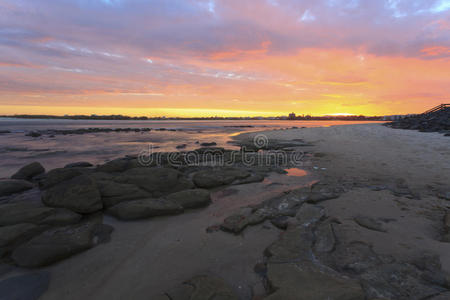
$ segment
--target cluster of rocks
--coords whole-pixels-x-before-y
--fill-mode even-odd
[[[260,299],[383,299],[447,299],[450,295],[450,275],[442,271],[439,256],[429,253],[424,253],[413,259],[403,260],[387,255],[381,255],[375,252],[372,246],[366,242],[354,239],[348,232],[348,227],[340,222],[338,218],[329,215],[324,207],[319,204],[323,201],[334,199],[347,190],[345,187],[328,183],[316,183],[314,185],[289,192],[282,196],[264,202],[258,205],[242,208],[240,212],[225,218],[219,229],[239,235],[247,226],[258,224],[268,220],[275,226],[283,230],[278,239],[264,250],[264,262],[256,265],[255,270],[262,278],[267,294],[259,295]],[[358,215],[353,218],[354,223],[364,229],[386,234],[387,231],[382,221],[362,215]],[[448,212],[444,219],[445,235],[450,231],[450,215]]]
[[[408,117],[385,124],[393,128],[402,129],[407,129],[418,130],[422,132],[439,132],[445,134],[445,136],[450,136],[450,107],[448,107],[436,112]]]
[[[38,131],[31,131],[25,134],[26,136],[37,137],[44,135],[54,136],[55,135],[77,135],[91,133],[99,133],[122,132],[140,132],[161,131],[177,131],[180,129],[154,128],[98,128],[82,128],[78,129],[71,129],[59,130],[53,129]]]

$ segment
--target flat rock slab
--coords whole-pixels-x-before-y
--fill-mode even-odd
[[[362,288],[359,282],[348,278],[325,272],[312,265],[286,264],[269,264],[267,274],[268,280],[271,287],[275,289],[274,293],[265,298],[269,300],[323,300],[327,299],[340,300],[364,300],[365,296]]]
[[[7,196],[12,194],[21,192],[33,188],[33,185],[29,182],[24,180],[14,179],[11,179],[7,180],[0,180],[0,197],[3,196]]]
[[[87,175],[81,175],[63,182],[43,192],[42,199],[43,203],[51,207],[66,208],[78,213],[93,213],[102,209],[103,205],[100,194],[95,181]]]
[[[45,171],[44,167],[38,162],[33,162],[23,167],[16,172],[11,178],[14,179],[19,179],[28,180],[32,178],[37,175],[44,173]]]
[[[63,227],[48,230],[35,237],[18,247],[13,251],[11,257],[18,266],[32,268],[45,266],[61,260],[88,249],[94,246],[93,236],[94,238],[93,229],[95,228],[95,224],[91,223],[85,223],[80,225]]]
[[[238,300],[238,298],[230,287],[225,281],[220,278],[213,276],[202,275],[194,277],[184,283],[193,287],[194,289],[188,299],[193,300],[204,300],[208,299],[227,300]]]
[[[134,220],[148,218],[157,216],[178,214],[183,212],[183,208],[179,205],[173,202],[166,199],[151,199],[146,199],[129,201],[120,203],[108,209],[107,212],[112,215],[119,219],[124,220]]]
[[[359,225],[370,230],[378,231],[380,232],[384,232],[388,231],[384,228],[383,224],[370,217],[366,216],[356,216],[354,219],[355,222]]]
[[[247,170],[243,169],[233,168],[224,168],[220,169],[213,169],[203,170],[198,172],[194,174],[193,179],[196,186],[200,188],[211,188],[219,186],[231,184],[236,180],[242,180],[250,176],[250,174]]]
[[[334,233],[332,224],[328,222],[322,222],[315,231],[315,237],[314,250],[318,252],[327,253],[331,252],[333,251],[335,246],[336,240]]]
[[[308,226],[317,222],[321,220],[325,215],[325,211],[323,207],[306,203],[304,203],[297,212],[296,217],[300,224],[305,225],[303,226]]]
[[[0,281],[0,300],[36,300],[40,298],[43,293],[48,289],[50,280],[50,273],[45,271],[25,274],[13,277]]]
[[[211,203],[210,191],[203,189],[191,189],[170,194],[165,198],[181,206],[186,209],[191,208],[197,208],[206,206]]]

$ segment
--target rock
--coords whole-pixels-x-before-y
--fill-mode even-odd
[[[64,226],[78,223],[82,218],[82,215],[79,214],[67,209],[63,208],[58,208],[53,210],[51,214],[40,221],[38,223],[40,224],[54,226]]]
[[[54,213],[54,209],[48,207],[38,206],[34,204],[24,203],[13,203],[7,204],[0,205],[0,226],[4,226],[17,224],[22,223],[29,223],[38,224],[47,217]]]
[[[275,292],[264,299],[271,300],[323,300],[327,299],[340,300],[364,300],[365,296],[364,292],[359,282],[333,273],[328,273],[319,269],[311,264],[268,264],[267,277],[270,285]]]
[[[81,168],[92,167],[93,165],[91,163],[87,162],[74,162],[76,163],[71,163],[64,166],[64,168]]]
[[[365,216],[358,216],[354,218],[354,221],[359,225],[365,228],[372,230],[381,232],[385,232],[387,231],[383,226],[383,224],[377,221],[372,218]]]
[[[220,226],[221,230],[232,233],[237,234],[241,232],[243,230],[249,225],[249,217],[252,213],[252,209],[248,208],[244,209],[242,209],[240,213],[237,213],[232,215],[225,218],[223,222]]]
[[[219,186],[226,185],[233,183],[233,181],[237,180],[241,180],[246,178],[250,176],[250,174],[247,170],[243,169],[233,168],[223,168],[219,169],[209,169],[200,171],[194,174],[193,179],[196,186],[202,188],[211,188]]]
[[[209,275],[203,275],[199,276],[196,276],[186,281],[185,284],[195,287],[193,291],[189,298],[189,299],[194,300],[204,300],[208,299],[227,300],[237,300],[239,299],[225,281],[220,278],[213,276]]]
[[[78,213],[93,213],[102,209],[103,206],[100,194],[95,181],[87,175],[81,175],[61,183],[45,191],[42,196],[42,200],[45,205],[52,207],[66,208]]]
[[[109,242],[111,238],[110,236],[114,229],[111,225],[105,224],[95,224],[93,228],[92,235],[93,233],[94,239],[94,244],[105,243]]]
[[[102,172],[110,173],[113,172],[122,172],[126,171],[129,167],[130,163],[130,160],[126,158],[120,158],[108,162],[104,164],[97,167],[97,171]]]
[[[210,192],[204,189],[192,189],[190,190],[186,190],[170,194],[166,198],[171,201],[181,206],[185,209],[192,208],[197,208],[206,206],[211,203]]]
[[[91,248],[94,244],[93,239],[93,228],[95,224],[89,223],[85,223],[80,225],[63,227],[48,230],[33,238],[27,242],[21,245],[14,250],[11,256],[15,263],[20,266],[29,268],[42,267],[69,257],[73,255]]]
[[[314,237],[310,229],[310,228],[302,226],[291,226],[279,236],[281,237],[265,249],[264,253],[268,258],[268,262],[273,263],[282,263],[302,261],[313,261],[313,254],[311,249]]]
[[[216,145],[218,144],[215,142],[203,142],[205,143],[201,143],[200,146],[205,147],[217,146]]]
[[[38,162],[34,162],[25,166],[18,170],[15,174],[10,177],[13,179],[19,179],[28,180],[32,178],[37,175],[41,174],[45,172],[45,170],[42,165]]]
[[[187,147],[187,144],[180,144],[182,145],[178,145],[177,144],[176,149],[183,149]]]
[[[49,286],[50,280],[50,273],[47,271],[41,271],[37,272],[29,273],[8,278],[0,281],[0,300],[38,300],[47,290]]]
[[[31,224],[24,223],[18,224],[0,227],[0,249],[7,246],[30,237],[39,232],[40,230],[39,226]]]
[[[0,134],[8,134],[12,132],[8,130],[0,130]]]
[[[32,132],[27,132],[29,133],[25,134],[25,136],[36,137],[40,137],[42,134],[36,131],[30,131]]]
[[[265,176],[261,174],[251,174],[251,175],[243,179],[238,179],[232,183],[236,185],[242,184],[246,184],[258,182],[262,182],[264,180]]]
[[[103,205],[107,208],[111,207],[121,202],[132,200],[143,199],[152,197],[150,193],[132,184],[120,183],[104,180],[98,180],[97,183],[102,199]]]
[[[12,194],[21,192],[33,188],[33,185],[25,180],[8,179],[6,180],[0,180],[0,197],[3,196],[7,196]]]
[[[290,222],[291,217],[287,216],[281,216],[271,219],[271,223],[278,228],[283,230],[287,229],[288,225]]]
[[[141,200],[134,200],[120,203],[108,209],[108,213],[114,216],[119,219],[124,220],[134,220],[141,219],[158,216],[178,214],[183,212],[183,208],[179,205],[166,199],[145,199]]]
[[[50,171],[44,175],[43,176],[39,181],[39,186],[42,190],[47,189],[60,183],[66,181],[83,174],[81,170],[77,168],[58,168]]]
[[[325,212],[323,207],[309,204],[303,204],[300,208],[295,216],[300,223],[301,224],[305,226],[308,226],[317,222],[322,219],[325,215]]]
[[[169,168],[158,168],[136,168],[130,169],[115,178],[115,182],[133,184],[152,194],[153,197],[158,197],[183,190],[193,188],[193,185],[191,181],[183,177],[182,173],[176,170]]]
[[[336,241],[333,229],[332,224],[328,222],[322,222],[315,231],[315,235],[316,237],[314,245],[314,250],[318,252],[327,253],[332,252],[334,249]]]

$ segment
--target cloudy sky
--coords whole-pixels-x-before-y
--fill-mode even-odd
[[[29,113],[66,114],[105,114],[116,113],[153,116],[230,116],[279,115],[291,112],[316,114],[349,113],[372,115],[421,112],[435,105],[450,101],[450,0],[114,0],[0,0],[0,114]]]

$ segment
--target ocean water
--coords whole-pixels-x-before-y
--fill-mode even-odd
[[[186,151],[200,148],[200,143],[209,142],[216,142],[218,147],[237,148],[229,143],[232,136],[243,132],[282,129],[294,127],[314,127],[356,124],[367,122],[333,121],[281,121],[277,120],[209,121],[114,121],[92,120],[64,120],[0,118],[0,131],[8,130],[12,133],[0,134],[0,178],[5,178],[10,176],[21,167],[31,162],[38,161],[48,170],[63,166],[69,163],[81,161],[87,161],[95,165],[126,155],[136,155],[152,146],[155,151],[177,151],[176,146],[186,143]],[[147,132],[106,132],[49,136],[45,134],[36,138],[24,135],[31,131],[42,131],[52,129],[64,130],[69,129],[81,129],[83,128],[134,128],[171,129],[176,131],[164,131],[154,130]]]

